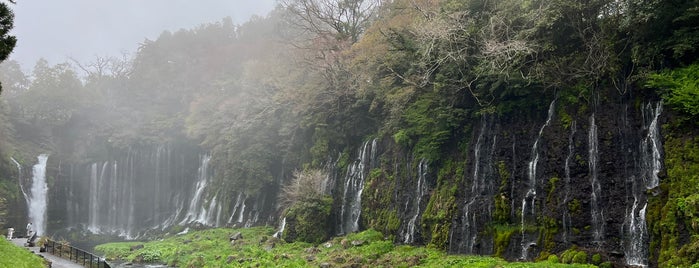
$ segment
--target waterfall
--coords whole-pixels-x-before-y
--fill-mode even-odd
[[[570,200],[570,184],[571,180],[570,169],[570,162],[574,155],[574,136],[576,132],[576,121],[572,121],[570,128],[571,131],[569,136],[568,151],[568,155],[566,156],[564,169],[565,175],[565,190],[563,204],[564,211],[562,215],[563,235],[563,242],[567,245],[569,244],[569,240],[571,228],[571,221],[570,212],[567,205]]]
[[[29,197],[24,188],[22,181],[22,167],[20,163],[15,159],[12,157],[11,156],[11,161],[15,164],[18,170],[18,184],[22,193],[23,196],[26,203],[29,203]]]
[[[243,194],[242,192],[238,194],[235,205],[233,206],[233,210],[230,215],[230,217],[227,222],[229,224],[231,224],[233,222],[233,218],[236,214],[237,211],[241,205],[241,200],[243,201],[242,205],[244,205],[244,201]],[[241,220],[238,222],[242,222],[242,218]]]
[[[660,139],[660,130],[658,124],[658,119],[662,111],[662,102],[658,102],[654,110],[650,102],[645,107],[643,114],[644,116],[644,130],[647,130],[647,134],[641,143],[642,168],[645,172],[643,178],[646,185],[646,189],[655,189],[659,184],[658,174],[663,166],[661,165],[662,157],[661,153],[662,147]],[[646,118],[647,114],[650,114],[652,118],[649,124],[645,125],[650,118]]]
[[[418,165],[417,180],[417,185],[415,191],[415,201],[413,207],[412,216],[408,222],[407,227],[403,235],[403,243],[414,243],[417,231],[416,227],[417,221],[420,215],[421,208],[421,204],[423,197],[426,193],[427,189],[426,180],[426,176],[428,172],[428,164],[426,159],[421,159]]]
[[[591,214],[593,233],[593,242],[600,246],[603,240],[604,230],[604,212],[599,208],[599,204],[601,196],[601,186],[598,177],[598,165],[599,159],[597,126],[595,120],[595,114],[592,114],[590,118],[590,123],[588,136],[589,156],[589,166],[591,189]]]
[[[522,248],[521,259],[525,260],[528,259],[528,248],[535,244],[533,240],[526,239],[525,234],[525,230],[527,218],[534,222],[536,221],[536,213],[535,206],[537,193],[536,192],[536,174],[539,157],[539,151],[538,149],[539,143],[543,135],[545,128],[550,124],[555,108],[556,99],[554,99],[549,106],[547,118],[544,125],[541,127],[537,137],[532,147],[531,159],[528,163],[528,173],[527,171],[529,187],[522,201],[521,212],[521,232],[522,236],[521,247]],[[527,213],[527,207],[530,207],[531,213]]]
[[[46,180],[46,166],[48,155],[46,154],[42,154],[38,156],[38,163],[33,166],[32,179],[32,185],[30,191],[31,194],[28,200],[29,219],[33,224],[35,231],[38,235],[46,235],[45,231],[46,229],[46,220],[47,196],[48,188]]]
[[[365,178],[369,170],[373,165],[375,161],[377,139],[374,139],[369,146],[369,141],[365,142],[359,152],[359,157],[348,168],[345,180],[342,204],[340,214],[340,219],[339,234],[345,234],[355,232],[359,229],[359,222],[361,211],[361,197],[364,186]]]
[[[198,172],[197,181],[194,193],[192,198],[189,204],[187,212],[185,217],[180,224],[184,224],[193,222],[198,221],[201,223],[205,223],[206,213],[206,208],[203,207],[202,197],[208,183],[208,166],[211,156],[207,154],[201,157],[201,163]]]
[[[662,167],[662,143],[660,137],[660,132],[658,119],[662,111],[662,103],[658,102],[654,107],[650,102],[642,109],[643,120],[642,125],[645,135],[641,138],[639,148],[640,152],[637,165],[638,169],[635,176],[631,176],[631,191],[633,195],[633,202],[630,209],[627,208],[627,215],[625,221],[626,236],[625,247],[624,251],[627,265],[644,267],[648,267],[648,234],[646,218],[647,200],[645,191],[656,188],[659,184],[658,174]]]
[[[286,223],[286,217],[283,217],[278,230],[273,236],[277,238],[281,238],[285,229]]]

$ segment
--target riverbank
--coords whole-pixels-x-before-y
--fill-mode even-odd
[[[255,228],[235,229],[221,228],[190,232],[185,234],[168,236],[158,241],[109,243],[100,245],[95,248],[97,252],[105,254],[108,260],[118,259],[135,263],[155,263],[179,267],[269,267],[273,266],[294,267],[596,267],[588,264],[560,264],[557,258],[550,258],[547,262],[530,263],[508,262],[500,258],[483,256],[450,255],[431,248],[400,245],[396,245],[389,239],[385,239],[381,233],[371,230],[336,238],[318,245],[298,242],[288,243],[274,237],[274,230],[265,226]]]

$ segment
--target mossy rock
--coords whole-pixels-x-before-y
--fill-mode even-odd
[[[290,242],[298,241],[318,244],[327,240],[330,236],[330,216],[332,204],[332,199],[327,197],[312,197],[300,201],[292,206],[288,211],[286,215],[286,222],[287,224],[282,237],[285,241]]]

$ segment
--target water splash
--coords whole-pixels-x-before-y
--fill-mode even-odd
[[[28,206],[29,212],[29,219],[33,224],[35,231],[37,235],[46,235],[46,212],[48,200],[47,199],[48,188],[46,180],[46,166],[48,155],[46,154],[42,154],[38,156],[38,162],[33,166],[32,175],[32,185],[30,191]]]

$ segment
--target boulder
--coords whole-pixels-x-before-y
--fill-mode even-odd
[[[229,238],[231,242],[232,241],[242,239],[243,237],[241,232],[238,232],[236,233]]]
[[[130,251],[135,251],[143,248],[145,246],[142,244],[137,244],[139,245],[135,245],[130,247]]]

